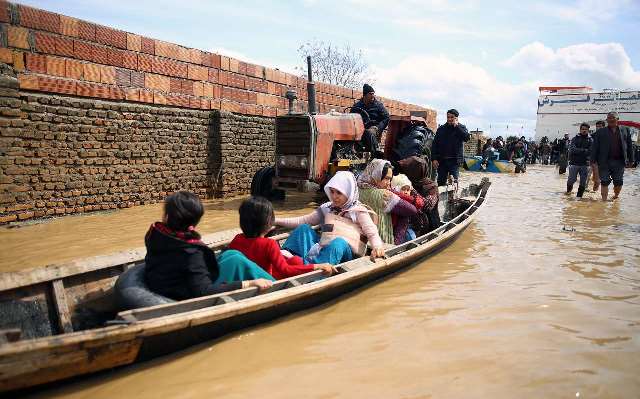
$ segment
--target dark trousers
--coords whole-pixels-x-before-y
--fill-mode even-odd
[[[454,181],[458,181],[459,171],[459,165],[457,160],[445,160],[440,162],[437,170],[437,182],[438,186],[442,186],[446,185],[447,174],[453,176]]]

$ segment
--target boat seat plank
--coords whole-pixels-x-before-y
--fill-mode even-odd
[[[73,332],[73,327],[71,322],[71,318],[66,295],[63,281],[61,279],[57,279],[52,281],[52,292],[55,305],[57,312],[60,331],[64,333],[68,333]]]
[[[0,345],[6,343],[16,342],[20,340],[22,333],[21,329],[15,328],[11,328],[9,329],[0,329]]]

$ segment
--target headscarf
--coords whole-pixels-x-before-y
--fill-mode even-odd
[[[428,165],[424,159],[416,156],[413,156],[399,161],[400,168],[407,176],[413,184],[414,188],[424,195],[430,195],[437,194],[437,185],[427,177],[428,171]]]
[[[389,161],[381,159],[373,159],[366,167],[362,173],[358,178],[358,187],[362,189],[369,188],[379,188],[376,183],[382,181],[382,173],[385,165],[390,163]]]
[[[412,189],[412,183],[408,177],[404,174],[400,174],[393,177],[391,183],[391,187],[396,191],[401,191],[403,187],[408,186]]]
[[[330,187],[340,192],[347,197],[346,203],[342,206],[342,210],[348,209],[357,204],[359,197],[358,187],[354,176],[351,172],[345,171],[338,171],[326,184],[324,188],[327,197],[331,198],[330,193]]]

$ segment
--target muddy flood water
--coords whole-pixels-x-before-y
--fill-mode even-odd
[[[91,376],[34,393],[32,397],[111,399],[115,397],[156,398],[543,398],[640,398],[640,170],[627,170],[621,199],[603,204],[589,191],[581,201],[563,194],[566,176],[559,176],[553,167],[533,166],[525,175],[493,174],[489,200],[467,230],[447,249],[407,270],[323,306],[258,326],[152,361]],[[21,228],[0,230],[0,270],[6,271],[141,246],[143,236],[150,223],[159,217],[160,206],[147,206],[108,214],[73,217]],[[236,226],[238,200],[210,202],[200,230],[205,233]],[[309,205],[302,199],[278,210],[299,215]],[[484,174],[464,174],[464,180],[479,180]]]

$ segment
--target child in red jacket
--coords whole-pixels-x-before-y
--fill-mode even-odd
[[[329,276],[334,272],[331,264],[303,264],[302,258],[295,256],[285,258],[277,241],[265,236],[271,231],[275,219],[272,205],[267,199],[260,197],[251,197],[242,203],[239,209],[240,219],[240,227],[244,233],[236,235],[228,247],[240,251],[249,259],[257,264],[276,279],[278,280],[316,270],[322,270],[324,274]]]
[[[419,213],[425,204],[424,198],[413,189],[412,184],[408,177],[403,173],[393,177],[391,184],[391,191],[404,200],[415,206],[416,210],[417,209]],[[410,226],[411,217],[397,217],[396,215],[392,215],[392,219],[394,234],[394,239],[396,245],[412,240],[416,238],[416,234]]]

